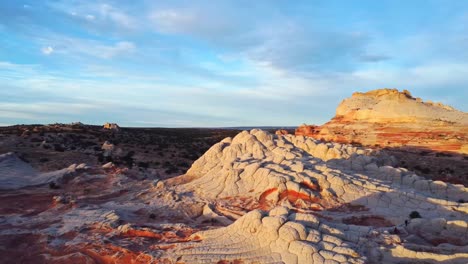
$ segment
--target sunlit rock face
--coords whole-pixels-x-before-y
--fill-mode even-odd
[[[177,193],[187,192],[211,205],[209,213],[234,221],[229,227],[197,233],[199,241],[176,247],[168,252],[169,256],[187,263],[233,263],[237,261],[248,263],[378,263],[384,261],[391,263],[409,263],[447,261],[451,263],[462,263],[468,259],[465,249],[468,244],[467,222],[468,205],[462,202],[468,198],[468,190],[462,185],[454,185],[436,181],[428,181],[405,169],[392,167],[395,163],[394,158],[372,150],[338,143],[326,143],[300,136],[284,135],[273,135],[260,130],[243,131],[232,139],[228,138],[215,145],[191,167],[187,174],[179,179],[183,184],[175,188]],[[423,219],[410,219],[409,215],[416,210]],[[431,225],[439,225],[434,230],[425,232]],[[457,238],[458,231],[462,239]]]
[[[376,145],[385,146],[407,146],[423,148],[439,151],[447,151],[468,154],[468,114],[442,104],[424,101],[420,98],[415,98],[407,91],[400,92],[396,89],[381,89],[362,93],[356,92],[349,98],[342,101],[336,110],[336,115],[330,122],[318,127],[299,127],[295,135],[303,135],[321,139],[350,143],[354,142],[372,146]]]
[[[20,259],[24,262],[45,263],[384,263],[468,263],[468,190],[464,186],[427,180],[406,169],[395,167],[397,159],[382,152],[346,144],[323,142],[309,137],[289,135],[277,135],[254,129],[223,140],[213,146],[191,166],[185,175],[165,180],[139,179],[137,170],[128,170],[111,166],[107,168],[78,165],[67,169],[69,176],[60,178],[60,189],[51,189],[43,182],[26,185],[18,190],[6,186],[0,196],[3,202],[0,207],[0,240],[5,247],[0,248],[0,256],[9,261]],[[0,159],[0,175],[12,174],[23,175],[27,166],[10,158]],[[26,254],[22,254],[23,248],[13,247],[16,241],[31,248]],[[30,178],[41,174],[29,170]],[[29,210],[19,210],[18,206]]]

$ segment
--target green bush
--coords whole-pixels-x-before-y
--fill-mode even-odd
[[[419,212],[415,211],[412,211],[409,215],[410,218],[413,219],[418,218],[422,218]]]

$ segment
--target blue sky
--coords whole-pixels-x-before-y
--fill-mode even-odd
[[[445,0],[341,1],[220,1],[32,1],[2,0],[0,4],[0,125],[28,123],[80,122],[98,124],[108,121],[127,126],[162,126],[169,127],[298,125],[302,123],[321,124],[331,119],[339,102],[356,91],[365,91],[383,87],[407,89],[415,96],[451,105],[460,110],[468,112],[468,1]]]

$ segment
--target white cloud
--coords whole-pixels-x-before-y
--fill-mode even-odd
[[[185,11],[179,10],[175,10],[167,9],[165,10],[157,10],[150,13],[149,18],[154,24],[157,31],[171,33],[179,33],[188,32],[191,28],[195,26],[201,21],[197,19],[196,14],[190,11],[186,10]]]
[[[84,20],[99,26],[109,29],[110,27],[118,30],[123,29],[132,30],[137,29],[139,25],[138,16],[130,15],[123,9],[123,5],[117,6],[106,3],[92,3],[89,1],[76,0],[78,1],[58,1],[49,3],[49,6],[57,10],[70,15],[78,19]]]
[[[11,119],[33,119],[39,117],[33,113],[29,113],[28,111],[22,112],[15,110],[16,109],[3,110],[2,104],[0,102],[0,116],[5,117],[7,117]],[[14,124],[9,124],[12,125]]]
[[[35,36],[34,39],[40,45],[45,45],[41,50],[43,54],[48,55],[53,53],[71,56],[81,59],[83,55],[95,57],[97,58],[108,59],[123,55],[130,54],[136,50],[136,46],[133,42],[127,41],[118,41],[110,44],[95,40],[71,37],[46,31],[45,34]],[[49,46],[49,44],[53,44],[53,46]]]
[[[49,55],[53,53],[54,52],[54,48],[50,46],[46,46],[48,47],[43,47],[41,50],[42,53],[46,55]]]
[[[96,17],[93,15],[92,15],[89,14],[85,16],[86,20],[91,21],[95,20]]]
[[[124,12],[123,11],[108,4],[102,4],[97,7],[101,19],[105,20],[109,20],[118,25],[126,28],[131,29],[135,28],[137,24],[137,22],[132,16],[128,15]],[[91,9],[95,9],[96,7],[91,6]]]
[[[105,45],[99,44],[95,46],[88,42],[84,42],[80,43],[75,47],[77,52],[85,53],[93,56],[107,59],[124,54],[133,52],[135,49],[135,45],[131,42],[125,41],[121,41],[111,45]]]
[[[361,83],[363,82],[388,85],[401,87],[410,85],[414,87],[441,87],[455,84],[468,83],[468,64],[448,63],[436,62],[405,68],[371,69],[355,71],[350,76]]]
[[[243,17],[238,14],[236,10],[232,10],[224,4],[213,6],[209,5],[205,6],[194,5],[190,4],[184,7],[175,8],[155,7],[149,11],[147,18],[153,30],[164,33],[179,34],[186,34],[210,41],[222,41],[225,37],[234,40],[247,31],[245,25],[247,21],[243,20]],[[251,29],[255,28],[251,24]]]

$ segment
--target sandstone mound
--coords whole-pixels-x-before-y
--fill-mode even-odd
[[[309,214],[295,213],[289,213],[287,208],[279,207],[266,214],[258,210],[250,212],[228,227],[196,233],[201,241],[188,243],[173,253],[181,257],[180,261],[187,263],[218,263],[224,261],[228,263],[266,263],[326,263],[325,261],[332,263],[365,263],[362,257],[352,248],[356,247],[355,243],[345,242],[341,239],[339,234],[333,234],[327,229],[327,225],[321,223],[317,217]]]
[[[439,151],[449,151],[468,154],[468,114],[457,110],[449,106],[412,97],[408,91],[401,92],[396,89],[380,89],[362,93],[355,93],[349,98],[343,100],[337,108],[336,115],[330,122],[318,127],[301,127],[296,130],[296,135],[305,135],[320,139],[351,143],[356,142],[366,145],[397,146],[407,146],[423,148]]]
[[[273,135],[260,130],[243,131],[232,139],[228,138],[215,145],[191,167],[185,176],[187,183],[176,187],[178,193],[192,192],[194,196],[213,206],[211,212],[235,221],[230,227],[195,234],[203,241],[175,248],[169,255],[178,256],[189,263],[214,263],[218,261],[256,263],[343,263],[363,263],[367,261],[383,261],[398,262],[408,258],[415,264],[420,258],[429,263],[444,260],[459,263],[468,260],[466,252],[468,237],[467,222],[468,204],[461,203],[468,198],[468,190],[462,185],[455,185],[426,180],[405,169],[392,167],[393,159],[378,152],[337,143],[325,143],[309,138],[288,135],[284,136]],[[408,216],[416,210],[424,219],[410,221]],[[247,212],[257,209],[269,212],[269,216],[259,211]],[[405,238],[411,239],[402,243]]]
[[[436,120],[451,122],[468,125],[468,114],[459,111],[449,106],[444,105],[440,103],[435,103],[428,101],[424,102],[419,98],[415,98],[406,90],[400,92],[396,89],[382,89],[370,91],[365,93],[355,93],[349,98],[343,100],[336,110],[336,116],[341,118],[345,121],[349,121],[364,120],[368,122],[382,123],[385,122],[395,122],[399,123],[410,122],[421,122],[426,120],[430,122]]]
[[[53,182],[57,183],[63,180],[68,175],[72,174],[75,170],[77,166],[76,164],[64,169],[45,173],[41,173],[32,168],[30,165],[19,158],[13,153],[0,154],[0,189],[16,189],[30,186],[41,185]]]

